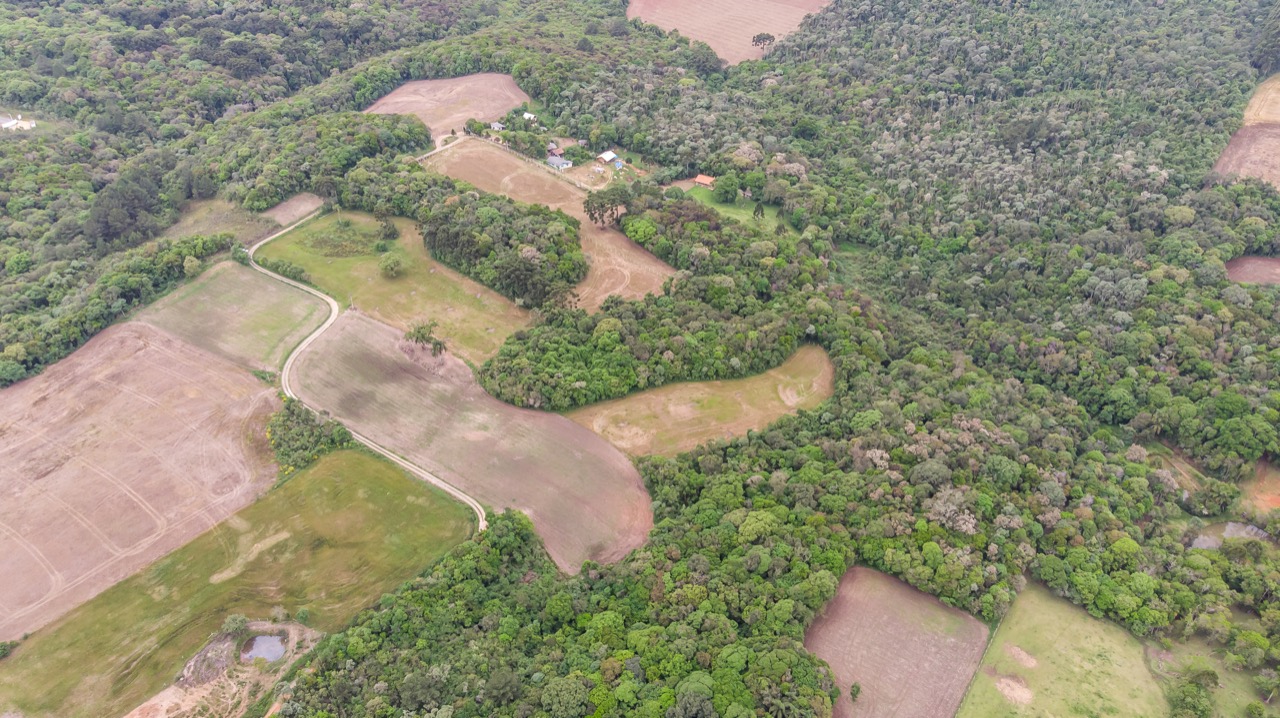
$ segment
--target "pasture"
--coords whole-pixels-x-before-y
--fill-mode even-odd
[[[574,410],[565,414],[568,418],[600,435],[631,455],[675,455],[711,440],[743,435],[750,430],[760,430],[786,414],[802,409],[812,409],[830,397],[834,389],[834,367],[824,350],[814,345],[805,345],[783,364],[762,374],[734,380],[672,384]]]
[[[42,374],[0,391],[0,577],[0,640],[13,639],[37,629],[200,534],[258,497],[275,480],[276,468],[262,433],[267,417],[278,405],[274,390],[230,362],[189,345],[149,325],[133,322],[110,327]]]
[[[213,267],[140,312],[136,318],[182,339],[188,343],[249,368],[277,371],[291,350],[327,317],[328,310],[323,302],[249,268],[227,260]]]
[[[218,199],[191,200],[183,205],[177,222],[160,235],[162,239],[176,239],[193,235],[212,235],[229,232],[241,243],[250,244],[266,236],[277,229],[275,221],[252,213],[224,200]]]
[[[496,510],[515,508],[529,514],[553,559],[566,572],[576,572],[584,561],[614,562],[642,544],[652,526],[650,500],[638,473],[627,457],[600,437],[561,416],[513,407],[489,396],[476,382],[471,369],[447,353],[435,358],[422,349],[410,357],[401,332],[350,310],[298,360],[292,380],[301,399],[312,405],[329,408],[339,421],[454,485]]]
[[[868,568],[855,567],[843,576],[836,596],[805,634],[805,647],[830,664],[842,692],[833,712],[834,718],[909,718],[953,715],[981,659],[988,632],[986,626],[967,613],[948,606],[894,578]],[[862,691],[855,704],[850,702],[849,686],[858,681]]]
[[[759,222],[755,221],[754,214],[755,203],[744,196],[739,196],[736,202],[731,204],[718,202],[714,197],[713,191],[705,187],[695,185],[690,181],[686,181],[676,184],[683,188],[687,197],[694,199],[715,210],[724,217],[731,218],[747,226],[761,226],[771,231],[777,226],[779,212],[779,208],[772,205],[765,205],[763,219]],[[793,231],[788,224],[788,232]]]
[[[306,269],[316,287],[335,298],[344,307],[352,306],[385,323],[405,331],[417,321],[438,321],[437,335],[446,340],[450,350],[465,360],[478,364],[494,354],[508,335],[529,323],[530,315],[502,295],[431,259],[413,222],[399,217],[393,220],[401,232],[396,249],[404,261],[401,273],[395,278],[384,277],[379,268],[380,255],[371,250],[346,256],[327,256],[317,246],[317,240],[333,233],[334,223],[345,217],[357,227],[372,229],[378,225],[365,213],[339,212],[315,219],[259,249],[259,257],[288,260]]]
[[[377,114],[399,114],[417,116],[428,128],[437,144],[454,131],[461,133],[467,120],[472,118],[485,122],[499,119],[512,109],[530,101],[529,96],[518,87],[510,75],[494,73],[482,73],[447,79],[412,81],[405,83],[367,108],[365,112]]]
[[[1128,718],[1164,718],[1170,710],[1159,683],[1147,668],[1141,642],[1117,624],[1097,619],[1035,582],[1020,593],[992,640],[956,718],[1018,718],[1036,716],[1124,716]]]
[[[385,461],[357,450],[332,454],[193,541],[112,588],[24,642],[0,669],[0,710],[17,709],[30,718],[94,718],[123,714],[161,690],[232,612],[265,619],[277,605],[292,614],[308,609],[308,624],[324,631],[340,630],[357,613],[465,540],[473,529],[471,511]]]
[[[780,39],[796,30],[806,15],[821,11],[831,0],[709,0],[693,3],[676,0],[631,0],[627,6],[627,19],[637,18],[667,30],[677,30],[686,37],[707,43],[719,56],[731,65],[763,57],[765,49],[751,44],[756,34],[769,33]]]
[[[520,202],[545,205],[563,211],[581,222],[581,244],[589,263],[588,275],[576,289],[578,305],[589,311],[597,310],[606,297],[616,294],[626,299],[639,299],[650,293],[660,294],[663,282],[674,274],[674,270],[615,229],[598,227],[587,219],[583,210],[585,191],[557,176],[551,168],[524,160],[508,151],[481,140],[470,140],[456,143],[424,160],[428,169],[471,184],[484,191],[505,195]]]
[[[273,207],[260,213],[264,217],[268,218],[281,226],[287,226],[300,220],[324,206],[324,200],[316,195],[304,192],[293,196]]]
[[[1221,656],[1222,648],[1216,648],[1200,637],[1186,641],[1175,642],[1168,650],[1149,644],[1146,649],[1152,672],[1157,678],[1170,682],[1190,670],[1211,669],[1217,674],[1220,683],[1210,692],[1217,711],[1214,715],[1227,717],[1246,716],[1245,709],[1249,703],[1266,699],[1254,687],[1251,672],[1229,668]]]

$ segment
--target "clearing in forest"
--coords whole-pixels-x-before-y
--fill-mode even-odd
[[[97,718],[124,714],[162,689],[232,613],[266,619],[277,606],[294,615],[306,608],[308,624],[323,631],[341,630],[355,614],[415,575],[470,535],[474,527],[471,510],[387,462],[360,451],[343,451],[328,456],[198,538],[103,593],[24,642],[0,669],[0,714],[15,708],[30,718]]]
[[[806,633],[804,646],[831,666],[841,692],[833,713],[834,718],[906,718],[953,715],[981,659],[988,632],[986,626],[967,613],[948,606],[894,578],[868,568],[855,567],[843,577],[837,594]],[[850,703],[849,688],[856,681],[862,688],[856,703]]]
[[[46,372],[0,391],[0,577],[0,640],[13,639],[37,629],[196,536],[255,499],[275,479],[276,469],[263,436],[266,418],[278,405],[274,390],[230,362],[189,345],[149,325],[132,322],[108,328]]]
[[[222,233],[230,233],[241,243],[249,245],[277,230],[275,221],[252,213],[224,200],[219,199],[191,200],[183,205],[177,222],[160,235],[164,239],[177,239],[194,235],[214,235]]]
[[[763,57],[765,48],[753,46],[752,40],[757,34],[768,33],[780,39],[796,30],[806,15],[817,12],[829,4],[831,0],[705,0],[698,2],[683,0],[631,0],[627,6],[627,18],[637,18],[667,30],[677,30],[686,37],[707,43],[719,56],[730,64]]]
[[[494,73],[481,73],[455,78],[407,82],[369,107],[364,111],[376,114],[399,114],[416,116],[429,128],[433,140],[438,144],[453,131],[461,133],[467,120],[474,119],[486,122],[499,119],[512,109],[530,100],[529,96],[518,87],[510,75]]]
[[[301,340],[322,323],[328,314],[328,308],[318,299],[244,266],[228,261],[215,266],[139,313],[138,320],[162,329],[196,346],[249,368],[278,371],[285,358]]]
[[[1265,459],[1259,459],[1256,463],[1254,476],[1240,484],[1244,498],[1259,511],[1264,513],[1280,508],[1280,467],[1275,466],[1272,462]]]
[[[261,212],[261,216],[267,217],[281,226],[287,226],[304,218],[324,206],[324,200],[317,195],[303,192],[289,198],[268,210]]]
[[[637,471],[628,458],[602,438],[559,415],[513,407],[488,395],[477,383],[470,368],[447,353],[437,357],[402,340],[403,333],[355,312],[347,312],[299,358],[291,378],[301,399],[314,406],[330,407],[338,421],[437,475],[495,509],[516,508],[530,515],[552,558],[565,571],[576,572],[586,559],[612,563],[643,543],[652,525],[650,500]]]
[[[403,262],[398,276],[388,279],[378,267],[382,257],[369,240],[335,244],[334,237],[342,232],[336,226],[343,218],[349,221],[355,238],[367,236],[379,227],[369,214],[343,211],[318,218],[269,243],[258,251],[259,258],[287,260],[304,268],[317,288],[335,298],[343,307],[354,306],[370,316],[404,331],[418,321],[438,321],[436,335],[445,340],[450,350],[465,360],[479,364],[494,354],[509,335],[530,322],[530,313],[495,291],[431,259],[413,222],[402,218],[392,220],[401,232],[394,249]]]
[[[675,273],[673,269],[615,229],[598,227],[586,218],[583,208],[586,192],[555,175],[553,170],[481,139],[458,142],[426,159],[425,164],[431,170],[471,184],[484,191],[504,195],[523,203],[544,205],[563,211],[581,222],[581,245],[589,263],[588,275],[576,288],[578,306],[594,312],[609,295],[618,295],[626,299],[641,299],[647,294],[661,294],[663,282]]]
[[[1020,718],[1026,716],[1125,716],[1129,718],[1162,718],[1170,711],[1160,684],[1147,668],[1141,642],[1116,624],[1097,619],[1035,582],[1020,593],[992,640],[956,718]]]
[[[1226,262],[1227,277],[1233,282],[1260,284],[1280,284],[1280,258],[1272,257],[1242,256]]]
[[[1228,145],[1214,166],[1214,171],[1223,175],[1233,175],[1258,178],[1280,188],[1280,74],[1259,85],[1244,112],[1243,125],[1232,137]]]
[[[672,384],[574,410],[565,414],[568,418],[606,438],[616,446],[632,455],[675,455],[711,440],[743,435],[748,431],[762,429],[784,415],[803,409],[812,409],[830,397],[834,388],[834,367],[825,351],[816,345],[805,345],[780,366],[755,376],[731,380]]]
[[[1259,693],[1254,685],[1250,671],[1228,666],[1224,661],[1222,647],[1212,645],[1202,638],[1196,637],[1190,640],[1174,642],[1168,649],[1149,641],[1146,647],[1146,655],[1153,674],[1167,684],[1175,681],[1182,675],[1202,669],[1213,670],[1218,676],[1218,685],[1210,692],[1216,712],[1212,715],[1226,717],[1247,716],[1246,708],[1250,702],[1266,700],[1267,696]],[[1259,625],[1246,626],[1250,630],[1260,630]]]

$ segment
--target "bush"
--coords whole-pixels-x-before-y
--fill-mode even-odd
[[[331,420],[321,422],[313,412],[300,402],[286,397],[284,407],[272,416],[268,424],[267,435],[279,466],[280,478],[285,478],[315,462],[321,456],[332,451],[353,446],[355,442],[349,431],[338,422]]]

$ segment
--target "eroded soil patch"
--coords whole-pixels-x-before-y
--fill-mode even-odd
[[[816,13],[829,4],[830,0],[704,0],[697,2],[682,0],[631,0],[627,7],[627,18],[638,18],[667,30],[678,30],[684,36],[707,43],[722,58],[731,64],[763,57],[764,48],[751,45],[756,34],[769,33],[779,39],[795,31],[807,14]]]

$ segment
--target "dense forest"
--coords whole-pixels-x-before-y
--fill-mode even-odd
[[[618,564],[559,576],[526,518],[512,513],[328,640],[288,683],[281,716],[662,716],[666,718],[827,715],[842,687],[800,641],[850,565],[871,565],[992,622],[1030,579],[1143,637],[1208,639],[1268,697],[1280,688],[1280,554],[1263,541],[1228,540],[1220,552],[1188,548],[1204,519],[1234,517],[1280,532],[1280,519],[1242,504],[1238,484],[1258,460],[1280,452],[1279,290],[1228,282],[1223,264],[1238,255],[1280,253],[1280,197],[1269,186],[1214,176],[1210,170],[1262,73],[1276,69],[1279,6],[1262,0],[1085,0],[1069,3],[897,0],[837,1],[757,60],[726,69],[706,46],[625,18],[621,2],[388,3],[341,7],[308,1],[264,7],[207,3],[166,10],[124,0],[75,6],[36,2],[0,9],[0,102],[48,114],[48,130],[0,144],[0,385],[15,381],[57,359],[219,247],[217,238],[139,246],[172,221],[182,200],[217,194],[258,210],[303,189],[344,206],[417,219],[432,252],[483,282],[546,311],[478,371],[488,391],[517,405],[562,410],[673,381],[744,376],[778,365],[802,342],[821,344],[836,364],[836,396],[820,408],[674,458],[639,461],[657,515],[649,543]],[[356,113],[404,80],[506,71],[537,101],[551,133],[634,150],[659,167],[647,180],[594,198],[626,234],[679,271],[660,297],[609,301],[595,314],[557,304],[585,267],[572,221],[454,185],[410,160],[431,141],[417,121]],[[784,227],[730,221],[661,184],[700,171],[731,178],[756,200],[779,208]],[[1146,449],[1159,441],[1198,461],[1208,477],[1189,490]],[[1172,715],[1211,716],[1206,686],[1187,681],[1170,690]],[[341,433],[300,420],[289,454],[309,458]]]

